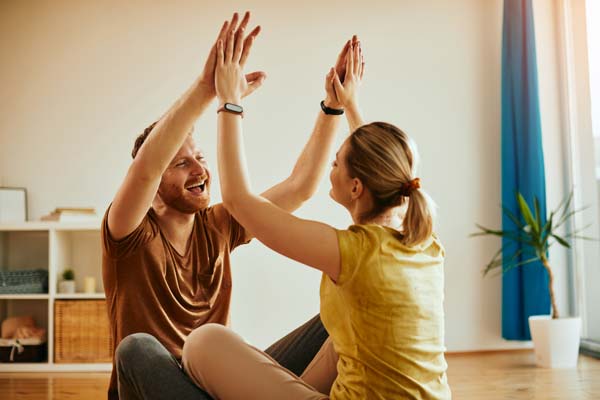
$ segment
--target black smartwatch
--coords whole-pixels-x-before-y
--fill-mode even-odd
[[[344,110],[342,109],[336,109],[328,107],[325,104],[323,99],[320,104],[321,106],[322,111],[327,115],[340,115],[344,114]]]
[[[239,105],[231,103],[224,103],[223,106],[218,109],[217,113],[223,112],[222,111],[230,113],[239,115],[243,117],[243,107]]]

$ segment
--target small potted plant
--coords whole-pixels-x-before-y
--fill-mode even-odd
[[[59,282],[58,288],[60,293],[66,294],[70,294],[75,293],[75,288],[74,271],[69,268],[63,271],[62,276],[63,280]]]
[[[593,239],[577,234],[582,230],[573,232],[564,236],[559,235],[558,229],[571,220],[576,213],[584,209],[572,210],[573,193],[566,197],[556,209],[551,212],[544,224],[540,211],[538,198],[534,198],[534,211],[530,208],[521,193],[516,193],[520,216],[516,215],[504,207],[503,212],[514,224],[516,228],[512,230],[494,230],[477,225],[480,231],[470,236],[492,235],[524,244],[530,248],[532,253],[527,257],[522,250],[516,250],[508,260],[502,258],[502,248],[498,250],[493,258],[486,266],[483,272],[484,276],[496,268],[503,267],[503,272],[538,261],[542,264],[548,274],[549,280],[548,289],[552,307],[552,315],[529,316],[529,326],[534,345],[537,364],[544,367],[565,368],[576,366],[579,350],[581,322],[580,317],[566,318],[559,318],[553,283],[554,274],[547,256],[549,247],[556,243],[567,248],[571,247],[569,240],[575,238],[587,240]]]

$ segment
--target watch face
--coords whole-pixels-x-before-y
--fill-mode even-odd
[[[224,108],[230,111],[237,113],[241,113],[243,112],[243,108],[240,106],[235,104],[229,103],[225,103],[224,106]]]

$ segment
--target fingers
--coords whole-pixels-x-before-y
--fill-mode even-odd
[[[229,21],[224,21],[224,22],[221,28],[217,37],[217,41],[224,38],[228,29],[229,25]]]
[[[235,41],[233,54],[232,61],[236,63],[239,63],[242,52],[244,45],[243,34],[244,36],[244,27],[240,26],[240,27],[236,32],[234,36]]]
[[[249,83],[259,80],[265,81],[263,80],[266,79],[266,73],[262,71],[254,71],[256,72],[249,73],[245,75],[246,81]]]
[[[236,32],[235,31],[237,28],[237,24],[239,17],[238,13],[236,11],[233,15],[232,19],[228,26],[228,28],[225,34],[226,35],[227,35],[232,32]]]
[[[353,45],[350,45],[348,49],[346,57],[346,76],[347,78],[349,74],[352,75],[354,74],[354,52]]]
[[[246,75],[246,79],[248,83],[247,91],[244,94],[244,98],[250,94],[260,87],[264,82],[266,78],[266,74],[262,71],[256,71]]]
[[[217,65],[218,67],[222,67],[224,64],[224,46],[223,41],[221,38],[217,43]]]
[[[343,62],[351,42],[351,40],[347,40],[345,44],[341,51],[338,55],[336,62],[336,66],[341,65],[343,65]]]
[[[261,28],[260,26],[257,26],[246,38],[244,41],[242,52],[239,63],[240,63],[240,66],[244,67],[246,62],[255,38],[260,32]]]
[[[250,12],[248,11],[246,11],[238,29],[239,30],[245,30],[250,18]]]
[[[365,68],[365,64],[364,59],[363,57],[361,64],[360,74],[360,78],[361,82],[364,74]]]
[[[340,94],[344,92],[344,88],[341,82],[340,81],[339,76],[335,70],[334,72],[333,83],[338,99],[340,98]]]
[[[334,69],[332,66],[326,75],[325,80],[325,89],[327,93],[333,89],[333,77]]]
[[[241,56],[244,43],[243,39],[245,30],[250,18],[250,12],[246,11],[242,20],[239,26],[235,32],[234,38],[235,40],[235,44],[232,61],[237,62],[239,61]]]
[[[234,45],[235,35],[234,31],[230,31],[227,36],[226,42],[225,45],[225,51],[224,60],[226,63],[232,61],[233,55]]]
[[[360,70],[359,70],[361,62],[361,57],[360,42],[358,42],[354,45],[353,58],[354,63],[353,68],[353,72],[354,72],[356,76],[360,76]]]
[[[255,37],[259,34],[261,30],[261,25],[257,26],[252,30],[248,36],[249,37]]]

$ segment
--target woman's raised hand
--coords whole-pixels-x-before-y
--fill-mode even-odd
[[[338,66],[330,71],[333,75],[332,79],[337,101],[345,108],[353,106],[357,106],[358,98],[358,90],[363,77],[365,64],[360,41],[355,35],[353,39],[346,44],[345,65],[345,75],[340,78],[339,65],[340,60],[338,57]]]
[[[253,72],[244,76],[243,70],[255,38],[260,31],[260,25],[252,30],[250,34],[244,37],[245,29],[250,16],[249,12],[247,12],[238,28],[234,25],[224,26],[223,33],[219,38],[217,42],[215,77],[215,87],[217,95],[221,103],[227,102],[232,103],[239,104],[242,98],[250,94],[260,86],[266,77],[265,73],[261,71]]]

